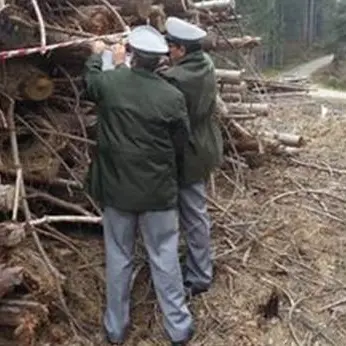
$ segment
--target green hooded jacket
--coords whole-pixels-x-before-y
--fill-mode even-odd
[[[187,186],[202,180],[207,180],[213,168],[221,164],[223,156],[223,145],[221,132],[214,118],[216,103],[217,87],[215,71],[214,65],[210,57],[202,51],[199,51],[188,54],[175,65],[169,69],[159,72],[162,77],[175,86],[184,94],[189,114],[191,133],[190,139],[185,148],[183,157],[180,163],[179,171],[180,175],[179,179],[181,186]]]
[[[162,210],[173,208],[177,203],[177,176],[176,157],[183,149],[189,135],[189,122],[184,97],[181,92],[154,73],[138,68],[118,67],[114,70],[102,71],[102,61],[100,55],[92,55],[86,62],[85,80],[87,92],[89,99],[95,102],[98,108],[97,139],[97,146],[89,170],[86,183],[88,192],[103,208],[107,206],[130,212],[138,212]]]

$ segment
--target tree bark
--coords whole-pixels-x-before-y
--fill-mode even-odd
[[[242,82],[239,84],[225,84],[221,86],[221,93],[241,93],[241,94],[247,91],[247,86],[246,82]]]
[[[191,5],[195,8],[203,10],[215,11],[235,8],[235,0],[205,0],[207,1],[195,2]]]
[[[257,114],[254,114],[251,113],[247,114],[229,114],[225,116],[224,115],[224,119],[232,119],[237,121],[240,120],[253,120],[257,118]]]
[[[263,103],[229,103],[227,104],[226,104],[228,109],[230,113],[238,113],[243,114],[248,112],[258,114],[264,116],[268,115],[270,109],[269,104]]]
[[[0,223],[0,247],[13,247],[19,244],[25,237],[25,232],[24,225],[17,223],[9,221],[4,222]]]
[[[3,266],[0,266],[0,299],[8,293],[12,291],[14,287],[21,284],[23,277],[23,268],[21,267],[4,268]]]
[[[219,82],[226,83],[235,84],[239,84],[241,81],[242,76],[244,72],[245,71],[239,70],[230,70],[220,69],[216,69],[216,76]]]
[[[0,211],[3,212],[7,212],[11,211],[13,206],[15,195],[15,187],[12,185],[6,185],[0,184]],[[0,224],[0,231],[1,229],[1,225],[3,224]],[[0,241],[0,247],[1,245],[1,239]],[[1,238],[1,233],[0,236]]]
[[[14,334],[16,345],[21,346],[32,346],[35,340],[36,330],[39,325],[46,321],[48,316],[48,309],[43,305],[35,302],[18,300],[16,301],[9,300],[7,301],[2,301],[0,308],[0,326],[4,326],[14,328]]]
[[[227,42],[224,38],[212,36],[208,36],[202,43],[204,50],[213,50],[218,51],[234,49],[251,49],[261,44],[261,37],[249,37],[251,36],[237,37],[229,38]]]
[[[144,19],[148,18],[151,12],[152,8],[153,0],[128,0],[126,3],[121,6],[121,14],[125,16],[137,16],[142,19]]]
[[[170,14],[171,15],[187,12],[191,6],[192,1],[190,0],[157,0],[153,3],[156,4],[161,4],[164,6],[164,10],[165,12]]]
[[[268,132],[264,132],[262,135],[265,137],[276,140],[282,144],[289,147],[295,147],[299,148],[303,146],[304,144],[304,140],[302,136],[288,133]]]
[[[222,93],[221,96],[224,102],[241,102],[242,98],[241,94],[239,93]]]

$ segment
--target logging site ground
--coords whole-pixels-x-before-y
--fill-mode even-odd
[[[191,345],[200,346],[237,346],[346,345],[346,156],[346,98],[329,98],[321,92],[317,95],[313,93],[305,97],[284,97],[274,100],[270,116],[244,124],[257,130],[293,133],[303,136],[306,144],[299,152],[287,155],[267,152],[248,159],[249,168],[237,167],[233,170],[225,167],[215,173],[215,188],[210,190],[209,205],[213,221],[212,239],[215,264],[215,280],[210,291],[190,301],[190,306],[196,321],[196,333]],[[11,255],[13,264],[24,264],[34,281],[29,284],[36,285],[35,300],[52,305],[49,316],[39,329],[37,345],[47,346],[51,345],[82,346],[105,345],[101,325],[104,306],[104,259],[102,230],[81,228],[59,232],[40,231],[41,240],[53,264],[66,278],[60,287],[45,269],[30,236]],[[133,285],[132,324],[127,346],[168,345],[161,322],[161,316],[153,290],[142,244],[138,241],[136,252],[136,266]],[[15,345],[5,329],[1,334],[0,345]],[[182,241],[182,257],[185,248]]]

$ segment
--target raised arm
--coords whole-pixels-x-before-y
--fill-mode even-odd
[[[88,98],[92,101],[97,102],[101,99],[101,89],[103,78],[102,63],[102,59],[101,55],[106,47],[105,43],[101,41],[96,41],[91,44],[92,55],[87,59],[85,64],[84,79]]]
[[[92,54],[87,60],[85,64],[84,81],[85,81],[87,96],[91,101],[98,102],[101,98],[102,82],[103,78],[102,63],[102,57],[98,54]]]
[[[101,55],[105,49],[105,44],[101,41],[95,41],[91,47],[92,51],[92,55],[88,58],[85,64],[84,80],[88,97],[91,101],[97,102],[102,99],[102,92],[105,79],[105,74],[102,68],[102,59]],[[113,62],[116,68],[122,67],[126,67],[125,62],[125,53],[126,55],[125,47],[121,44],[116,44],[113,49]]]

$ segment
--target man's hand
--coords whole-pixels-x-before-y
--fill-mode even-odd
[[[113,46],[113,64],[116,65],[125,64],[126,60],[126,49],[125,45],[118,43]]]
[[[102,41],[98,40],[100,41],[96,41],[91,44],[91,48],[93,53],[96,54],[102,54],[106,47],[106,44]]]

